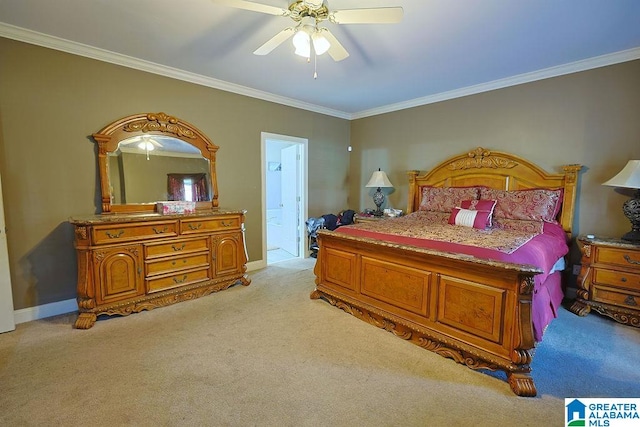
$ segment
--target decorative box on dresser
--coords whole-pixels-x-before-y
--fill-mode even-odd
[[[75,228],[75,244],[78,261],[78,274],[77,297],[79,313],[75,326],[80,329],[88,329],[94,325],[98,315],[125,315],[199,297],[228,288],[234,284],[250,285],[246,272],[247,259],[244,240],[244,211],[219,211],[199,211],[191,215],[125,214],[102,215],[70,218]]]
[[[589,235],[578,238],[578,244],[582,254],[582,265],[578,280],[577,298],[570,308],[573,313],[584,317],[593,309],[602,314],[610,317],[621,323],[633,326],[640,327],[640,245],[617,239],[600,238]]]

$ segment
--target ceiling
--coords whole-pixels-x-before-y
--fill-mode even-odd
[[[348,119],[363,117],[640,58],[640,0],[327,0],[330,9],[402,6],[405,18],[398,24],[325,24],[351,54],[344,60],[336,63],[326,54],[316,58],[317,79],[313,78],[314,62],[294,55],[290,39],[265,56],[253,55],[253,51],[292,22],[290,18],[237,9],[205,0],[0,0],[0,36],[28,42],[242,94]],[[286,8],[288,0],[252,0],[259,3]]]

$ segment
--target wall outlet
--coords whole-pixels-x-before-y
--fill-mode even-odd
[[[573,267],[573,275],[577,275],[579,274],[581,269],[581,265],[579,264],[574,264]]]

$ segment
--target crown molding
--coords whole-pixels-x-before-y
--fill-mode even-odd
[[[11,39],[110,63],[204,86],[279,104],[348,120],[354,120],[430,104],[522,84],[640,59],[640,48],[634,48],[523,74],[467,87],[353,113],[332,109],[254,89],[171,67],[166,66],[60,38],[0,22],[0,36]]]
[[[87,45],[7,24],[0,22],[0,36],[11,39],[85,57],[163,76],[229,92],[292,107],[345,119],[350,119],[350,114],[345,112],[328,108],[286,97],[227,82],[198,74],[159,64]]]
[[[463,88],[388,105],[352,114],[351,120],[368,117],[401,110],[430,104],[508,87],[579,72],[607,66],[629,61],[640,59],[640,47],[617,52],[540,70]]]

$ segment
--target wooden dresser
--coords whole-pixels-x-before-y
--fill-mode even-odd
[[[582,236],[577,240],[582,254],[582,265],[578,280],[577,298],[569,310],[580,316],[585,316],[593,309],[602,314],[610,317],[621,323],[633,326],[640,327],[640,245],[632,244],[621,240]]]
[[[91,328],[99,315],[125,315],[199,297],[228,288],[234,284],[250,285],[250,281],[245,274],[247,258],[244,240],[244,211],[228,211],[217,209],[200,211],[187,215],[131,214],[113,214],[71,218],[69,222],[75,226],[75,244],[78,262],[78,273],[77,296],[79,315],[74,327],[81,329]]]

